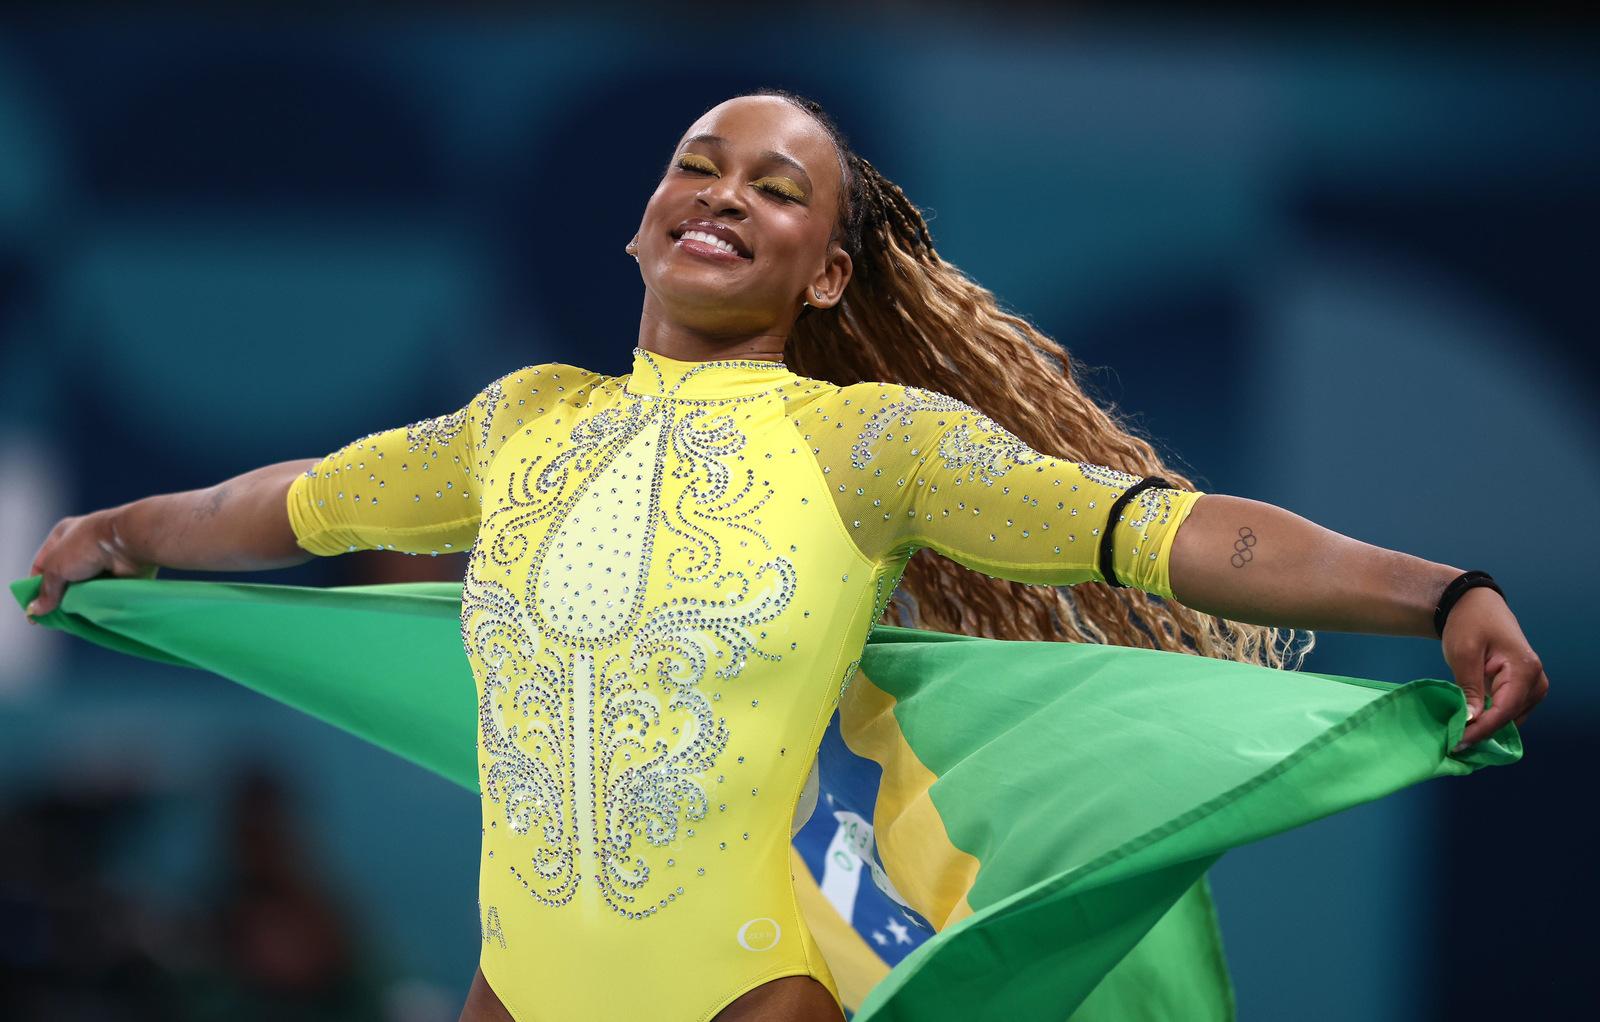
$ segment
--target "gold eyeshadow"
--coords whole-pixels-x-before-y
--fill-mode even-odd
[[[680,166],[691,167],[691,160],[693,169],[699,169],[714,173],[718,172],[716,166],[706,157],[693,153],[685,153],[678,161]]]
[[[788,200],[799,201],[805,199],[805,192],[797,185],[786,178],[762,179],[770,183],[762,185],[763,189]],[[708,158],[696,153],[684,153],[677,159],[677,165],[687,170],[716,174],[720,173],[714,163]]]
[[[796,185],[787,179],[772,179],[773,191],[790,198],[797,200],[804,199],[805,193]]]

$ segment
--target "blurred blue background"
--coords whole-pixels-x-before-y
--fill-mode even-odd
[[[1217,23],[1152,16],[1059,20],[1027,5],[974,14],[821,5],[783,22],[720,6],[649,23],[619,7],[602,14],[211,17],[171,10],[131,17],[80,7],[8,16],[0,40],[0,552],[17,579],[57,518],[213,482],[270,462],[320,456],[358,435],[450,410],[509,368],[555,359],[626,372],[643,289],[623,249],[677,137],[703,109],[740,90],[775,84],[821,99],[863,153],[927,211],[938,250],[1096,368],[1091,382],[1205,489],[1267,500],[1363,541],[1497,575],[1555,686],[1516,768],[1428,784],[1226,856],[1213,875],[1243,1018],[1407,1020],[1497,1014],[1554,1019],[1584,1001],[1598,898],[1580,838],[1592,773],[1579,743],[1600,712],[1583,646],[1592,624],[1600,445],[1593,302],[1600,223],[1600,52],[1592,32],[1546,19],[1479,16],[1449,32],[1414,21]],[[455,1019],[477,961],[478,806],[444,781],[218,678],[131,660],[26,624],[20,612],[0,617],[0,998],[82,1018],[193,1017]],[[1397,681],[1450,676],[1434,641],[1321,633],[1307,669]],[[356,553],[246,580],[326,585],[462,575],[460,559]]]

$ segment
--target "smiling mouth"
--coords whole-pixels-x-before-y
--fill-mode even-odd
[[[751,257],[742,255],[729,243],[707,232],[690,229],[676,236],[675,247],[689,253],[709,258],[744,262],[751,261]]]

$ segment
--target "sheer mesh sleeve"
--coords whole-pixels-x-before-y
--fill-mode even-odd
[[[299,546],[311,553],[328,556],[364,549],[435,555],[465,551],[476,538],[480,520],[483,480],[513,416],[519,425],[526,417],[528,398],[539,393],[539,384],[560,378],[549,366],[531,366],[495,380],[455,411],[359,437],[329,454],[291,484],[287,496],[288,516]]]
[[[1028,583],[1058,585],[1103,580],[1098,557],[1102,533],[1109,528],[1116,581],[1171,599],[1170,552],[1176,532],[1203,492],[1160,487],[1144,489],[1125,504],[1116,522],[1107,524],[1111,505],[1141,477],[1099,465],[1056,458],[1036,451],[981,412],[952,397],[915,387],[868,383],[842,390],[849,396],[817,425],[817,451],[845,525],[866,555],[882,560],[926,547],[987,575]]]

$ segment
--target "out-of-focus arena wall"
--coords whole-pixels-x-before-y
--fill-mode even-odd
[[[1243,1018],[1411,1020],[1503,1011],[1549,1019],[1578,991],[1596,889],[1565,821],[1588,814],[1579,744],[1600,715],[1591,662],[1600,475],[1594,236],[1600,225],[1600,77],[1591,35],[1486,18],[1446,33],[1419,24],[1055,22],[1038,15],[808,10],[801,22],[755,22],[744,8],[709,7],[642,24],[624,13],[239,19],[38,9],[0,31],[0,554],[17,579],[58,517],[215,482],[264,463],[320,455],[358,435],[450,410],[500,372],[551,359],[625,372],[643,290],[623,249],[677,137],[703,109],[741,89],[776,84],[820,98],[867,156],[927,211],[939,251],[1098,369],[1092,384],[1187,469],[1199,488],[1268,500],[1357,539],[1496,574],[1554,682],[1551,698],[1530,723],[1522,765],[1422,787],[1229,855],[1213,873]],[[477,805],[441,780],[221,680],[118,657],[12,615],[0,623],[0,984],[123,1005],[199,1003],[249,1019],[273,1004],[296,1017],[454,1019],[476,962]],[[1322,634],[1307,669],[1393,680],[1450,676],[1433,641]],[[363,553],[245,579],[322,585],[461,575],[461,561]]]

